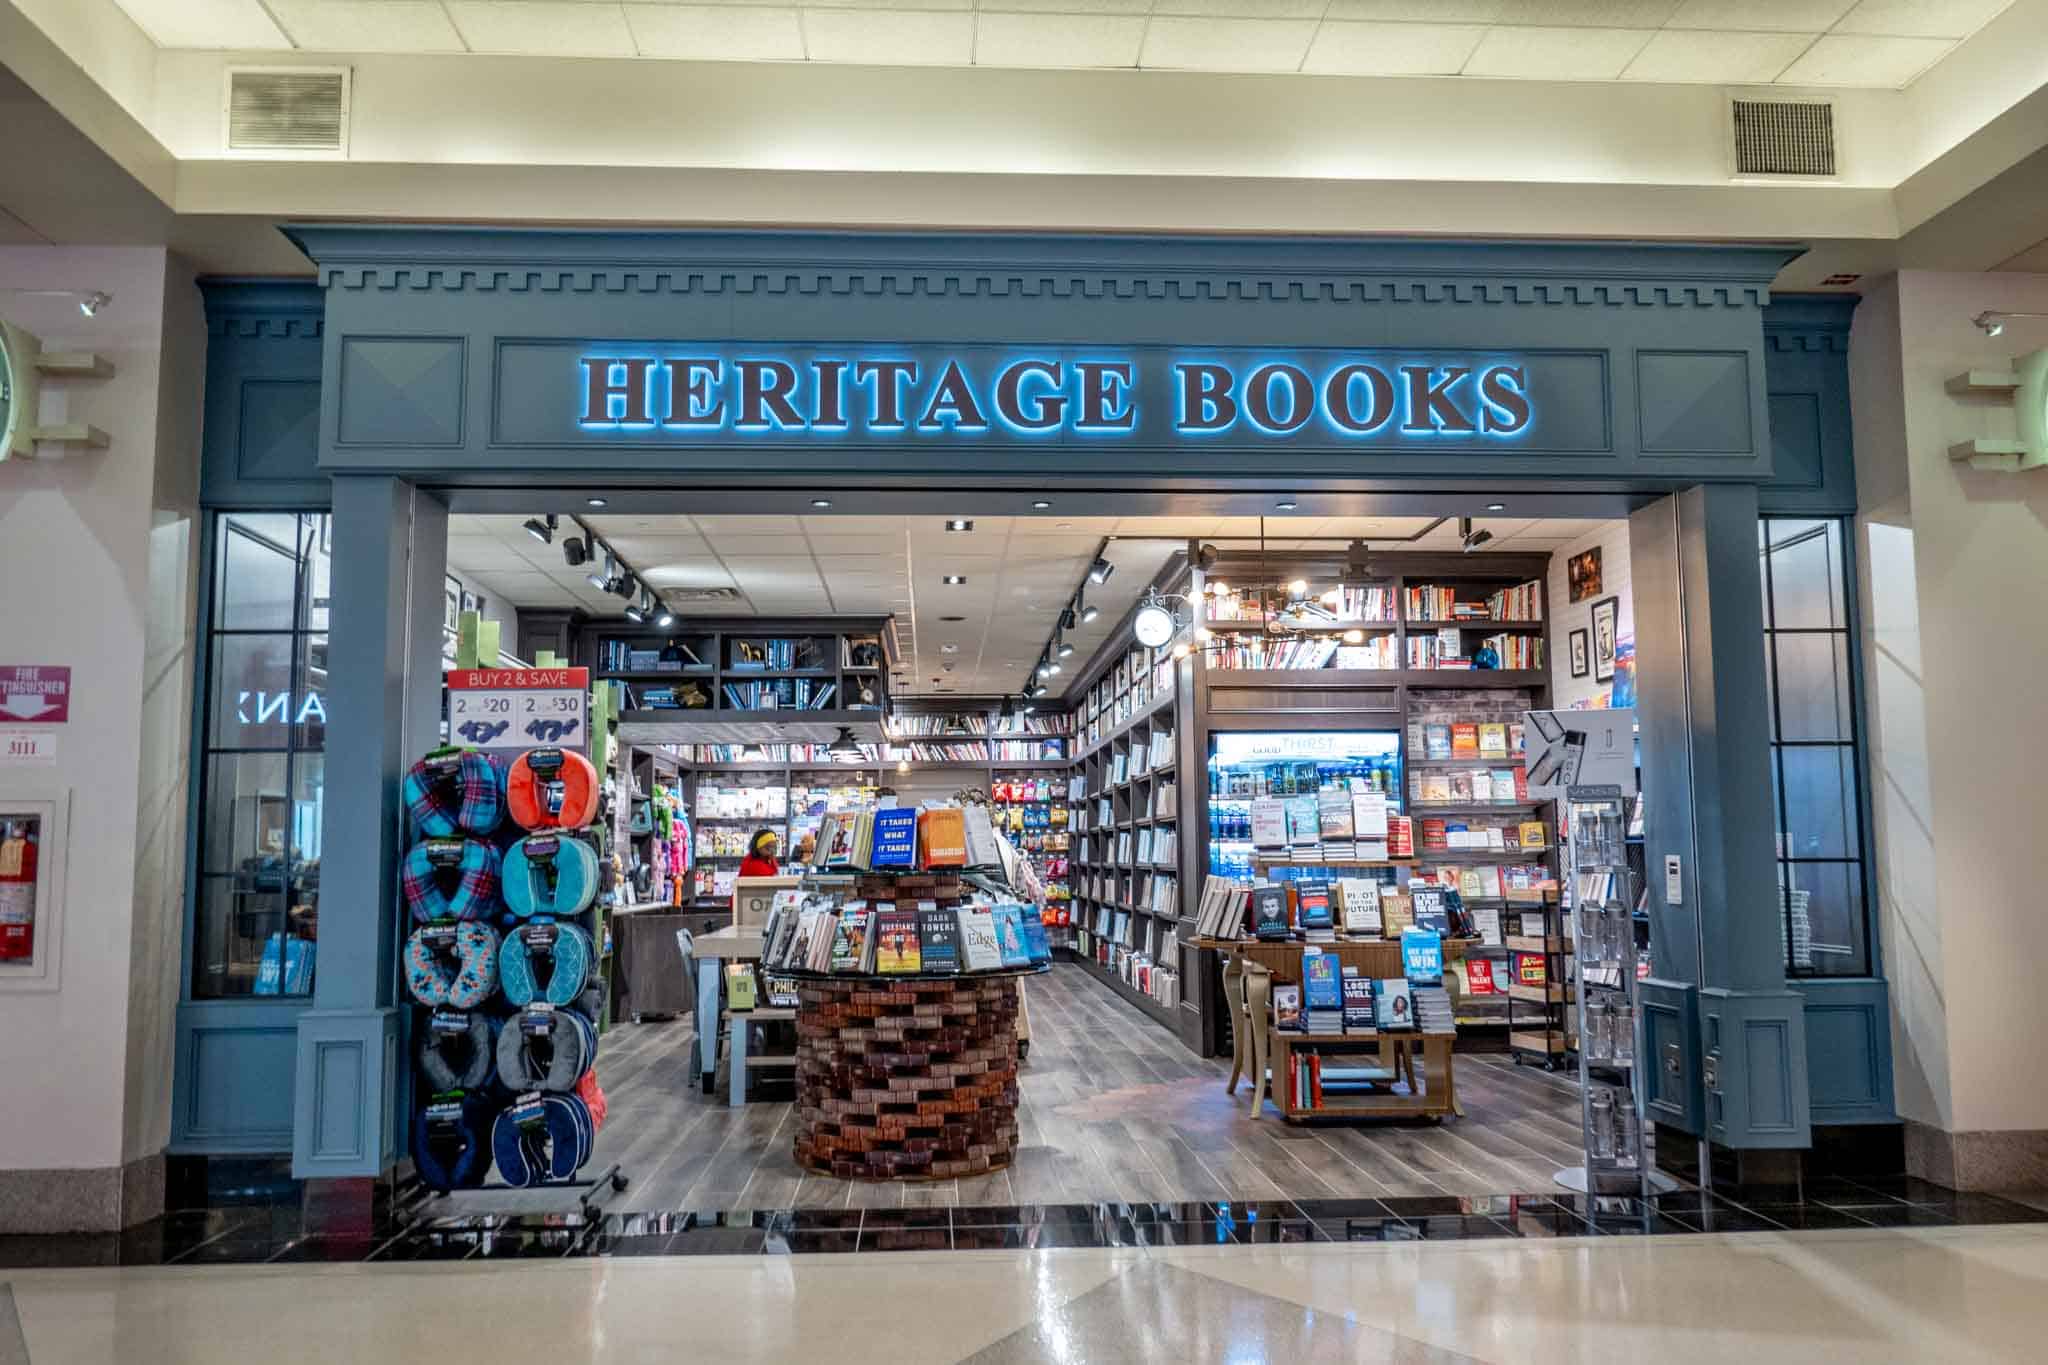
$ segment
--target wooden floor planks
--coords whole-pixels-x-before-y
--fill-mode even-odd
[[[611,1207],[618,1211],[1037,1204],[1075,1202],[1496,1194],[1548,1191],[1555,1170],[1578,1160],[1579,1102],[1570,1077],[1512,1066],[1506,1057],[1460,1054],[1458,1082],[1467,1117],[1442,1123],[1285,1125],[1270,1107],[1259,1120],[1249,1119],[1249,1082],[1227,1097],[1228,1059],[1201,1059],[1081,968],[1065,965],[1027,983],[1033,1039],[1020,1081],[1020,1149],[1011,1170],[969,1179],[896,1184],[840,1181],[799,1169],[791,1155],[795,1121],[786,1079],[756,1077],[758,1100],[737,1110],[695,1088],[694,1037],[688,1020],[621,1025],[606,1034],[598,1063],[611,1115],[599,1138],[597,1161],[620,1160],[632,1185]]]

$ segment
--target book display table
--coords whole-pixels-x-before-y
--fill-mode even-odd
[[[1009,1167],[1018,1148],[1018,978],[1048,971],[1040,965],[1007,970],[945,975],[860,975],[789,972],[798,984],[795,1161],[807,1169],[847,1179],[945,1179]]]
[[[1243,1006],[1233,1011],[1233,1035],[1253,1034],[1239,1043],[1230,1089],[1233,1093],[1240,1073],[1249,1072],[1254,1085],[1254,1118],[1264,1099],[1266,1074],[1272,1077],[1272,1100],[1288,1122],[1325,1118],[1440,1118],[1460,1114],[1454,1084],[1454,1033],[1379,1029],[1320,1034],[1273,1027],[1265,1017],[1254,1018]],[[1225,983],[1260,977],[1264,982],[1244,995],[1263,1014],[1273,984],[1300,984],[1303,942],[1199,938],[1196,945],[1225,955]],[[1298,1090],[1285,1082],[1294,1072],[1297,1051],[1361,1064],[1360,1073],[1378,1072],[1371,1087],[1355,1093],[1327,1095],[1314,1105],[1297,1103]],[[1398,977],[1402,967],[1399,943],[1375,939],[1344,939],[1316,946],[1366,977]]]

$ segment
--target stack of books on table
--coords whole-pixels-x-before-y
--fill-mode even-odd
[[[1429,985],[1412,984],[1410,988],[1416,1027],[1425,1034],[1455,1034],[1455,1020],[1453,1007],[1447,991],[1442,984]]]
[[[1340,1034],[1344,1032],[1345,1014],[1339,963],[1335,956],[1311,947],[1303,953],[1304,1031],[1313,1034]]]

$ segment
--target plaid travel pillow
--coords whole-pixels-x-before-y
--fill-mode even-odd
[[[505,809],[503,774],[488,756],[478,750],[437,750],[415,763],[403,778],[402,795],[412,819],[423,836],[443,838],[465,834],[482,835],[492,833],[502,821]]]
[[[423,841],[410,848],[401,866],[401,890],[414,919],[422,923],[445,919],[471,920],[494,914],[500,885],[501,855],[494,845],[475,839],[464,839],[457,850],[453,841]]]
[[[408,938],[403,956],[407,985],[415,999],[427,1006],[450,1006],[457,1009],[473,1009],[483,1004],[496,990],[498,975],[499,934],[487,925],[473,920],[447,925],[431,925],[415,930]]]
[[[587,1107],[574,1095],[549,1094],[538,1099],[538,1122],[530,1128],[519,1123],[521,1107],[516,1104],[498,1115],[492,1133],[493,1151],[499,1173],[506,1184],[522,1188],[569,1180],[589,1159],[594,1142],[594,1128]]]
[[[582,914],[590,905],[598,893],[599,859],[591,845],[565,832],[561,834],[534,834],[516,841],[505,855],[502,882],[504,901],[514,915],[525,919],[537,914],[564,916]]]
[[[441,1192],[482,1186],[492,1165],[494,1124],[503,1104],[482,1093],[467,1092],[437,1098],[415,1116],[411,1151],[418,1176],[427,1188]]]
[[[434,1093],[456,1090],[479,1091],[489,1089],[496,1078],[496,1047],[503,1022],[477,1011],[437,1013],[422,1030],[416,1057],[421,1074]],[[438,1027],[444,1019],[459,1026],[459,1030]]]
[[[557,1006],[570,1006],[583,994],[596,961],[591,937],[577,925],[544,920],[515,928],[508,933],[500,950],[499,979],[508,1002],[521,1009],[539,999]],[[535,958],[548,960],[549,969],[544,983],[536,977]]]
[[[596,815],[602,787],[591,761],[576,751],[557,748],[540,748],[524,752],[513,764],[506,782],[506,801],[514,821],[525,830],[557,828],[579,829],[591,823]]]
[[[557,1009],[550,1011],[524,1011],[508,1020],[499,1036],[496,1050],[499,1075],[505,1087],[515,1092],[538,1091],[553,1093],[571,1093],[594,1062],[598,1039],[594,1025],[576,1010]]]

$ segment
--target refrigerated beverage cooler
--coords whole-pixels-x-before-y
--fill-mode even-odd
[[[1404,789],[1401,765],[1401,733],[1391,730],[1237,732],[1212,734],[1208,759],[1209,796],[1208,807],[1209,873],[1247,880],[1254,877],[1251,808],[1255,798],[1305,796],[1328,791],[1371,792],[1385,796],[1390,810],[1401,811]]]

